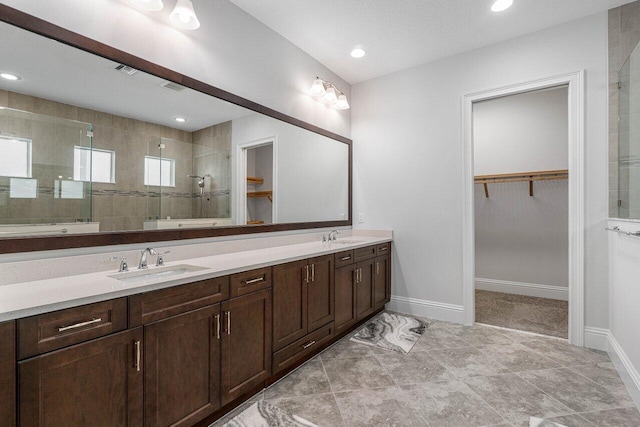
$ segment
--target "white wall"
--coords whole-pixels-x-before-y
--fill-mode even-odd
[[[232,126],[232,153],[236,154],[238,145],[276,136],[277,142],[277,168],[275,172],[274,199],[278,223],[337,220],[346,219],[348,214],[348,145],[277,120],[256,113],[233,121]],[[232,180],[232,194],[237,194],[236,180]],[[232,166],[232,176],[237,176],[236,165],[233,161]]]
[[[167,16],[174,6],[176,0],[165,0],[163,12],[143,13],[131,6],[128,0],[102,0],[98,1],[76,0],[2,0],[5,4],[63,27],[264,105],[297,118],[345,136],[350,137],[350,110],[340,111],[326,107],[306,95],[315,75],[322,75],[342,89],[350,99],[350,85],[296,46],[227,0],[193,0],[195,10],[201,23],[200,29],[193,31],[180,31],[168,25]]]
[[[610,232],[609,237],[610,283],[609,296],[611,308],[609,315],[609,328],[612,336],[619,346],[616,350],[623,353],[618,355],[626,365],[627,372],[635,383],[635,391],[637,396],[640,388],[640,333],[638,329],[640,322],[640,312],[639,308],[640,296],[640,238],[636,237],[620,235]],[[608,222],[610,227],[619,226],[622,230],[635,232],[640,230],[640,222],[620,221],[612,220]]]
[[[586,326],[606,327],[608,322],[608,294],[607,237],[604,230],[607,213],[607,24],[605,12],[543,31],[399,72],[353,86],[352,116],[354,144],[354,217],[360,212],[366,213],[366,221],[355,228],[394,229],[393,292],[395,297],[413,298],[408,305],[439,314],[446,311],[462,322],[462,223],[463,191],[461,108],[461,97],[468,94],[586,69],[586,121],[585,125],[586,181],[585,245],[586,255]]]
[[[488,184],[489,198],[485,197],[483,185],[475,184],[475,264],[478,289],[515,292],[525,295],[567,299],[567,291],[524,285],[531,284],[567,288],[568,281],[568,180],[534,182],[534,197],[529,196],[529,182]],[[568,169],[568,89],[564,87],[518,94],[475,103],[473,111],[474,175],[483,175]],[[510,282],[505,289],[503,282]]]

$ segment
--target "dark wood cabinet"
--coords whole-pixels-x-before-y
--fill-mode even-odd
[[[192,311],[144,326],[144,394],[145,426],[169,426],[182,427],[190,426],[208,416],[220,407],[220,337],[221,331],[220,314],[220,303]]]
[[[374,259],[369,259],[364,261],[358,262],[356,276],[356,316],[358,321],[370,315],[375,311],[374,296],[375,261]]]
[[[374,283],[374,301],[375,309],[378,309],[384,306],[390,300],[389,289],[389,276],[390,272],[389,263],[389,258],[387,255],[375,258]]]
[[[15,321],[0,323],[0,425],[11,427],[15,426],[16,420],[16,344]]]
[[[273,350],[277,351],[298,340],[317,329],[334,320],[334,259],[333,254],[279,265],[274,267],[273,304],[274,313]]]
[[[19,410],[19,422],[21,427],[39,426],[43,427],[74,426],[143,426],[143,377],[141,358],[142,328],[137,328],[90,341],[19,362],[18,366],[20,395]]]
[[[272,309],[271,288],[234,298],[222,303],[221,362],[221,403],[224,405],[261,384],[271,376],[271,365]]]
[[[356,274],[357,264],[352,264],[336,269],[335,274],[335,333],[340,334],[351,327],[357,322],[356,307]]]

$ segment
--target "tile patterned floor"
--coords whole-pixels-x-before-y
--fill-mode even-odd
[[[563,338],[568,338],[568,302],[564,301],[495,292],[475,290],[476,322],[496,326],[514,329]]]
[[[469,327],[442,322],[433,322],[407,356],[351,342],[344,338],[215,424],[219,427],[255,400],[263,399],[323,427],[382,426],[460,427],[491,426],[527,427],[529,416],[541,417],[571,427],[640,427],[640,414],[634,405],[608,356],[604,353],[571,346],[562,340],[477,325]]]

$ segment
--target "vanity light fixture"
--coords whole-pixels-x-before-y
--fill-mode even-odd
[[[500,12],[505,10],[512,6],[513,2],[513,0],[496,0],[493,4],[491,8],[492,12]]]
[[[177,122],[181,123],[185,123],[187,120],[186,118],[180,117],[176,117],[173,119]]]
[[[163,9],[163,4],[162,0],[128,0],[133,4],[138,7],[146,11],[159,11]]]
[[[365,56],[366,55],[366,51],[364,49],[360,48],[354,48],[350,53],[353,58],[361,58]]]
[[[8,73],[2,72],[4,73],[0,73],[0,77],[7,80],[14,81],[21,80],[21,77],[10,73]]]
[[[350,108],[346,95],[339,90],[334,84],[326,81],[318,77],[316,77],[313,82],[311,87],[309,90],[309,94],[320,101],[331,106],[336,109],[341,110]]]
[[[181,29],[190,30],[194,30],[200,27],[200,23],[195,13],[191,0],[177,0],[176,5],[169,17],[170,22],[175,26]]]

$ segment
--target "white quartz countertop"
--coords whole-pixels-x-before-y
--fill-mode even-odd
[[[344,243],[332,243],[314,242],[272,247],[183,260],[165,263],[165,267],[175,265],[188,265],[204,268],[197,271],[190,271],[167,278],[150,278],[132,284],[110,277],[118,273],[114,270],[6,285],[0,287],[0,322],[77,306],[179,285],[201,280],[218,277],[254,269],[348,250],[391,241],[388,237],[355,236],[337,240]],[[132,272],[136,270],[135,265],[129,268]],[[37,261],[34,261],[34,268],[37,268]],[[153,271],[154,267],[150,266],[148,271]]]

